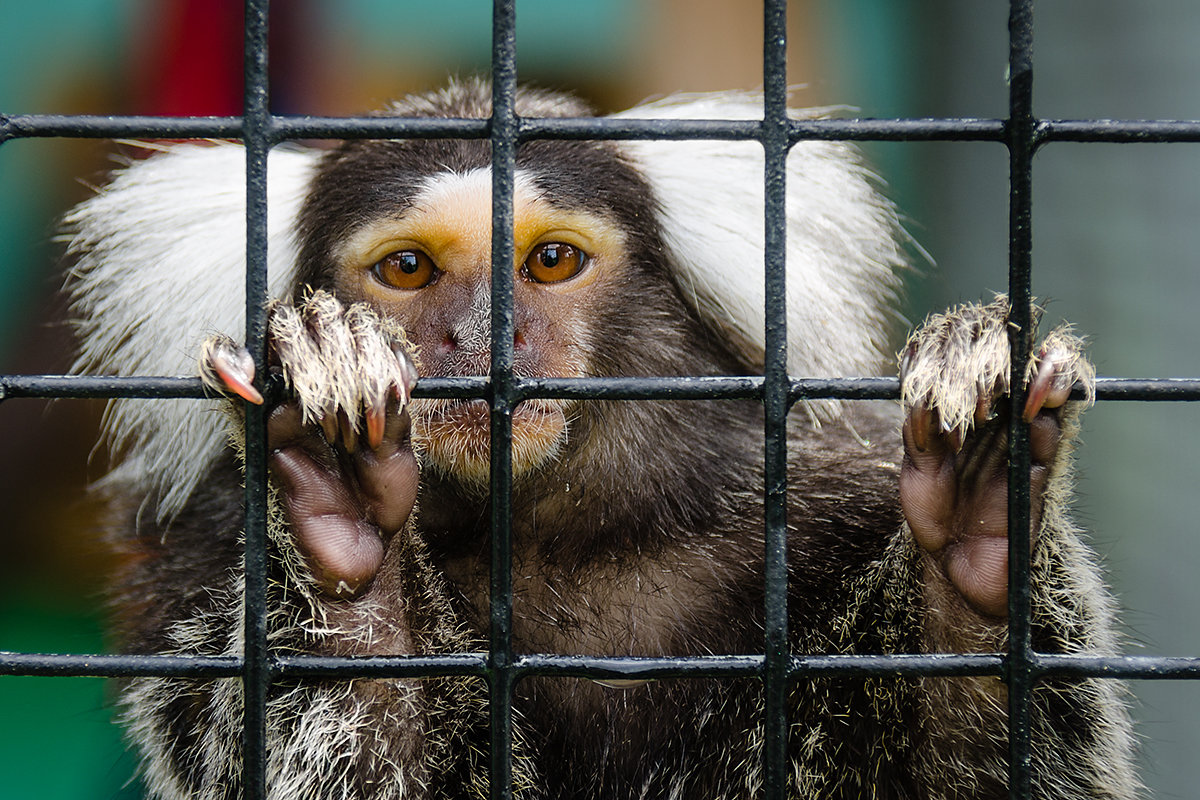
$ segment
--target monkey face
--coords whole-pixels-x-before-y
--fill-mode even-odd
[[[491,213],[491,175],[485,168],[458,173],[441,173],[425,178],[402,211],[363,223],[332,251],[333,287],[343,299],[368,302],[401,325],[414,345],[421,375],[443,377],[486,376],[490,371]],[[579,377],[596,374],[596,314],[626,283],[626,237],[615,223],[598,213],[560,206],[528,176],[518,172],[514,196],[514,372],[521,377]],[[430,466],[470,484],[486,484],[489,468],[489,408],[484,400],[428,399],[413,403],[415,441]],[[513,469],[517,477],[555,458],[564,443],[577,405],[570,400],[527,400],[515,410],[513,420]]]

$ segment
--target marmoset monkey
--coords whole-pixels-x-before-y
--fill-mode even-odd
[[[486,400],[409,399],[419,376],[480,376],[489,373],[491,178],[485,140],[359,140],[329,150],[281,147],[269,157],[270,360],[290,391],[268,414],[271,480],[269,646],[281,654],[435,654],[486,650],[489,566],[489,414]],[[126,169],[68,216],[83,372],[137,375],[202,373],[229,401],[118,401],[108,419],[119,464],[98,488],[109,498],[111,540],[128,558],[113,582],[117,629],[128,653],[239,654],[243,643],[241,398],[261,403],[250,358],[230,336],[243,329],[244,153],[233,144],[179,145]],[[788,542],[790,641],[794,653],[996,652],[1006,647],[1008,306],[1004,298],[929,318],[902,351],[903,415],[890,403],[811,402],[797,407],[789,421]],[[757,400],[643,401],[531,399],[513,412],[513,644],[518,653],[660,656],[763,652],[763,409]],[[516,151],[513,369],[518,377],[753,375],[764,369],[762,149],[755,143],[527,141]],[[556,798],[754,798],[761,784],[761,686],[754,680],[597,681],[540,676],[516,684],[514,766],[518,796]],[[789,695],[790,796],[797,798],[985,798],[1006,796],[1006,687],[997,677],[799,679]],[[272,798],[461,798],[487,795],[488,700],[481,680],[289,680],[272,686],[267,710],[269,791]],[[904,239],[894,211],[848,144],[804,140],[791,149],[787,174],[788,366],[794,376],[874,375],[887,368]],[[1050,653],[1115,653],[1111,601],[1067,514],[1079,403],[1068,402],[1071,385],[1094,378],[1077,339],[1064,326],[1046,336],[1029,365],[1035,647]],[[126,683],[121,696],[150,791],[159,798],[240,797],[241,683],[144,677]],[[1033,692],[1033,781],[1037,798],[1132,798],[1139,792],[1121,686],[1110,681],[1050,678]],[[386,115],[479,118],[491,114],[487,84],[469,81],[393,104]],[[756,97],[734,94],[679,97],[623,112],[629,118],[752,118],[762,113]],[[522,117],[587,116],[590,110],[568,96],[524,89],[516,102]]]

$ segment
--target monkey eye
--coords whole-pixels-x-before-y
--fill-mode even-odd
[[[422,288],[433,282],[439,274],[439,270],[428,255],[418,250],[404,250],[388,254],[372,266],[371,271],[376,278],[385,285],[396,289],[414,290]]]
[[[522,268],[525,275],[533,281],[541,283],[551,283],[564,281],[573,277],[581,271],[587,262],[587,256],[579,249],[568,244],[555,242],[542,244],[534,248],[526,260]]]

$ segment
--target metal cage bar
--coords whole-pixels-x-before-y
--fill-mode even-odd
[[[764,4],[764,32],[763,55],[764,89],[761,141],[764,151],[764,250],[765,344],[763,401],[764,409],[764,652],[763,675],[764,709],[763,796],[769,800],[784,800],[787,794],[787,766],[789,671],[787,536],[787,419],[789,408],[787,365],[786,252],[786,165],[788,154],[786,54],[786,4],[780,0],[767,0]]]
[[[1010,292],[1018,331],[1012,342],[1014,379],[1020,376],[1029,351],[1028,322],[1031,275],[1032,159],[1039,148],[1054,142],[1200,142],[1200,121],[1142,120],[1038,120],[1032,113],[1033,25],[1031,0],[1010,0],[1010,116],[1003,120],[969,118],[788,120],[786,112],[786,1],[764,0],[764,120],[519,119],[513,110],[517,75],[514,0],[496,0],[493,7],[493,117],[489,120],[275,117],[268,110],[267,0],[246,0],[245,105],[243,117],[164,118],[43,115],[0,116],[0,144],[12,139],[44,137],[239,138],[245,142],[247,165],[247,345],[265,376],[266,156],[273,145],[295,138],[488,138],[493,152],[492,368],[488,379],[421,379],[416,397],[487,397],[492,407],[492,566],[490,635],[488,653],[350,658],[271,654],[266,642],[265,431],[261,409],[248,407],[247,436],[245,652],[242,657],[83,655],[0,653],[0,674],[120,677],[157,675],[207,679],[241,677],[245,691],[244,784],[247,799],[266,797],[266,697],[271,683],[282,678],[421,677],[468,674],[488,681],[491,700],[491,797],[511,798],[512,691],[515,681],[529,675],[605,678],[760,677],[765,699],[764,797],[780,800],[787,795],[787,687],[795,680],[820,676],[913,676],[1002,675],[1009,683],[1010,794],[1021,799],[1030,797],[1030,700],[1033,687],[1041,675],[1151,679],[1199,679],[1200,658],[1067,656],[1036,653],[1030,644],[1028,434],[1017,412],[1010,433],[1010,649],[1004,655],[795,655],[788,652],[786,587],[786,419],[790,406],[801,398],[895,399],[899,388],[895,378],[800,379],[786,375],[785,278],[785,165],[788,148],[802,140],[983,141],[1005,145],[1009,152]],[[762,655],[655,658],[516,655],[512,643],[511,518],[511,414],[517,402],[533,397],[676,399],[754,398],[764,403],[764,463],[766,628]],[[717,139],[757,141],[764,147],[766,326],[767,358],[763,377],[616,379],[517,379],[512,372],[512,193],[517,143],[535,139]],[[204,397],[197,378],[0,375],[0,401],[25,397]],[[1200,402],[1200,379],[1106,379],[1098,380],[1097,399]],[[1012,409],[1021,410],[1023,381],[1013,379]]]
[[[274,671],[267,642],[267,454],[266,407],[246,402],[245,407],[245,521],[244,592],[242,784],[246,800],[260,800],[267,796],[267,698]],[[245,347],[253,355],[257,376],[267,376],[267,158],[271,147],[268,75],[268,0],[245,0],[243,137],[246,163],[246,261],[245,294],[246,322]]]
[[[1012,800],[1027,800],[1031,793],[1031,711],[1034,680],[1031,638],[1030,533],[1030,481],[1031,463],[1029,425],[1021,419],[1025,401],[1024,370],[1032,349],[1032,241],[1031,194],[1034,121],[1032,111],[1033,10],[1031,0],[1012,0],[1009,18],[1009,117],[1007,124],[1009,159],[1009,273],[1010,323],[1008,329],[1010,348],[1010,406],[1008,490],[1009,597],[1008,610],[1008,650],[1004,673],[1008,686],[1009,790]]]
[[[512,796],[512,696],[516,675],[513,668],[512,621],[513,588],[511,570],[511,500],[512,478],[511,451],[512,413],[517,401],[513,390],[514,334],[515,328],[513,308],[514,214],[513,203],[518,126],[514,103],[517,85],[515,0],[495,0],[493,7],[492,83],[492,114],[489,134],[492,148],[491,401],[490,457],[491,461],[491,622],[488,663],[491,723],[491,743],[489,789],[492,800],[506,800]]]

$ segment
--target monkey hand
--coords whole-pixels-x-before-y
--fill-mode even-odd
[[[278,301],[269,308],[269,361],[282,372],[290,397],[268,413],[269,464],[295,541],[319,587],[338,597],[354,597],[372,581],[381,566],[388,541],[407,521],[415,500],[419,475],[410,440],[410,418],[406,408],[417,374],[402,332],[363,303],[344,307],[328,292],[314,291],[296,305]],[[261,405],[263,398],[253,386],[254,366],[248,352],[224,336],[209,338],[202,347],[201,374],[207,384]]]
[[[930,318],[911,336],[901,357],[904,460],[899,479],[902,510],[919,547],[936,559],[955,590],[977,611],[996,617],[1006,614],[1008,591],[1007,490],[1008,464],[1008,406],[1003,400],[1009,389],[1008,300],[1002,296],[987,306],[967,305]],[[1047,482],[1063,459],[1064,413],[1073,383],[1080,380],[1090,394],[1094,384],[1094,369],[1082,354],[1083,342],[1065,325],[1053,330],[1035,351],[1026,370],[1027,399],[1022,416],[1030,424],[1031,470],[1031,532],[1039,532],[1047,494]]]

